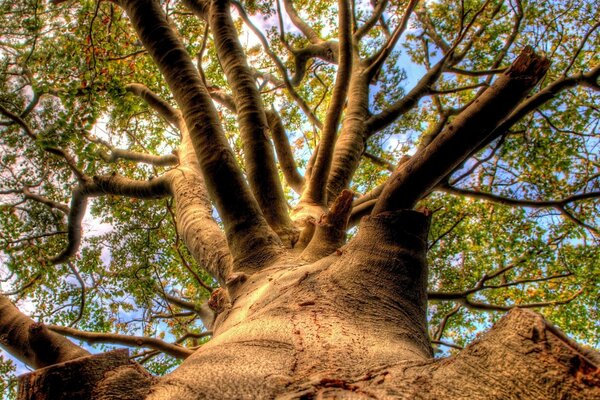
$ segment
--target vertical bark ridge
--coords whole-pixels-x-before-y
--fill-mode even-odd
[[[280,254],[281,242],[267,224],[257,203],[249,189],[230,149],[214,105],[189,55],[168,22],[158,2],[153,0],[124,0],[124,7],[140,39],[159,68],[174,96],[183,114],[205,181],[207,189],[216,206],[224,225],[228,243],[235,263],[254,268]]]
[[[237,113],[239,127],[243,145],[246,170],[250,187],[268,223],[282,239],[286,244],[291,245],[297,240],[297,235],[292,227],[288,212],[287,206],[275,164],[273,148],[268,137],[268,124],[263,103],[257,88],[254,75],[248,66],[246,57],[238,38],[238,34],[231,17],[230,9],[231,3],[227,0],[212,0],[208,19],[212,31],[218,56],[232,91]]]
[[[531,90],[548,69],[549,63],[546,59],[537,55],[528,47],[518,57],[509,69],[502,75],[478,98],[445,127],[441,133],[426,147],[398,169],[390,178],[373,210],[373,215],[386,211],[413,207],[418,200],[431,191],[437,184],[475,149],[485,142],[493,131]]]

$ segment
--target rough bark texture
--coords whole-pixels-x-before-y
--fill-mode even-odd
[[[107,353],[79,358],[47,367],[19,377],[19,385],[18,400],[81,400],[85,399],[104,400],[126,400],[143,399],[147,393],[154,379],[142,369],[129,361],[128,350],[117,350]]]

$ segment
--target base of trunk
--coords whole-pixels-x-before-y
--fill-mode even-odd
[[[341,399],[513,399],[600,399],[600,353],[582,347],[572,341],[538,314],[528,310],[514,309],[503,318],[487,333],[453,357],[418,362],[408,361],[367,371],[351,379],[339,377],[336,371],[321,371],[297,381],[271,379],[270,374],[247,381],[248,371],[261,372],[261,366],[269,363],[268,359],[254,358],[249,366],[247,357],[238,369],[225,370],[219,365],[196,365],[200,369],[206,371],[224,370],[223,385],[217,388],[209,382],[200,380],[186,381],[185,376],[169,377],[156,381],[138,366],[130,362],[125,349],[74,360],[38,370],[20,377],[19,400],[32,399],[61,399],[127,400],[140,399],[220,399],[259,398],[260,393],[272,393],[271,399],[310,399],[314,398]],[[244,359],[244,355],[239,353],[239,359]]]

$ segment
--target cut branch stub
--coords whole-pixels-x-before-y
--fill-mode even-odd
[[[323,215],[317,225],[313,236],[310,242],[303,252],[301,258],[306,261],[316,261],[332,253],[344,244],[346,237],[346,230],[351,210],[352,210],[353,192],[349,190],[344,190],[338,197],[333,204],[329,212]]]

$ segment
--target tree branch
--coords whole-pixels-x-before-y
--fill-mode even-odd
[[[59,363],[91,354],[62,336],[49,331],[43,324],[36,323],[17,309],[8,298],[0,293],[0,345],[12,355],[27,364],[35,368],[40,368]]]
[[[233,98],[236,108],[245,162],[245,168],[252,193],[257,201],[267,221],[284,242],[290,246],[297,239],[288,213],[287,206],[275,163],[273,149],[267,136],[268,125],[263,103],[255,83],[255,77],[248,65],[246,56],[239,41],[238,34],[230,14],[230,2],[226,0],[212,0],[208,19],[211,27],[217,53],[221,64],[233,93]],[[240,4],[236,5],[241,8]]]
[[[354,34],[354,41],[357,43],[372,29],[382,16],[389,2],[388,0],[379,0],[375,6],[371,15],[367,21],[363,25],[358,28]]]
[[[303,33],[310,42],[314,44],[318,44],[323,41],[315,31],[301,18],[300,18],[293,5],[292,0],[283,0],[284,7],[293,24]]]
[[[144,85],[137,83],[128,84],[125,89],[129,92],[141,98],[162,117],[174,126],[178,126],[181,121],[181,113],[160,97]]]
[[[275,110],[267,111],[267,117],[271,134],[281,169],[288,185],[295,191],[300,194],[304,185],[304,179],[298,170],[296,164],[288,137],[286,133],[280,117]]]
[[[426,147],[417,153],[390,178],[373,211],[374,214],[396,209],[411,208],[424,195],[428,193],[458,165],[483,143],[489,143],[491,134],[500,123],[527,94],[545,73],[549,65],[547,60],[536,55],[531,48],[526,48],[512,65],[510,69],[495,81],[495,83],[445,127],[441,133]]]
[[[120,334],[93,332],[87,332],[71,328],[54,325],[47,325],[51,331],[67,336],[82,340],[90,344],[103,343],[116,344],[134,347],[146,347],[157,350],[176,358],[184,359],[193,354],[193,351],[184,347],[165,342],[159,339],[145,336],[132,336]]]
[[[159,68],[183,114],[208,192],[214,201],[224,226],[230,250],[237,265],[245,264],[249,268],[263,264],[278,254],[281,248],[280,241],[267,224],[258,205],[246,183],[227,140],[216,109],[196,68],[180,40],[167,20],[158,2],[151,0],[124,0],[123,5],[140,39]]]
[[[98,176],[93,178],[93,180],[81,183],[73,190],[68,218],[68,243],[65,249],[58,255],[49,260],[54,264],[59,264],[65,262],[73,256],[77,251],[81,243],[82,233],[81,223],[85,214],[87,206],[88,198],[98,196],[104,194],[119,195],[137,198],[150,199],[154,199],[164,197],[170,195],[171,191],[168,183],[168,175],[148,181],[137,181],[115,175],[108,176]]]
[[[533,208],[553,208],[557,210],[565,217],[578,225],[582,226],[587,229],[596,236],[600,238],[600,231],[596,228],[585,223],[566,210],[565,206],[576,201],[591,199],[596,199],[600,198],[600,192],[591,192],[576,194],[557,200],[538,200],[518,199],[510,198],[490,193],[480,192],[453,187],[448,184],[440,185],[438,190],[451,194],[489,201],[506,205]]]
[[[292,98],[308,118],[310,122],[320,129],[322,128],[322,122],[318,119],[304,99],[297,93],[288,76],[286,67],[277,56],[270,48],[268,41],[261,31],[252,23],[244,9],[241,6],[237,8],[242,18],[247,26],[253,31],[261,43],[265,51],[275,64],[281,75],[287,91]],[[237,4],[235,1],[233,4]]]
[[[385,45],[369,62],[369,66],[365,72],[371,79],[377,75],[394,48],[401,36],[404,32],[408,24],[408,21],[418,3],[419,0],[410,0],[405,10],[400,22]]]
[[[325,205],[327,201],[326,197],[327,193],[326,189],[336,140],[337,131],[349,86],[352,69],[352,53],[351,12],[347,0],[338,0],[339,22],[339,35],[340,47],[339,64],[332,96],[328,109],[316,159],[311,176],[302,195],[301,200],[307,203]]]
[[[380,113],[372,116],[367,120],[365,129],[369,136],[373,135],[393,123],[396,119],[416,106],[421,98],[431,93],[431,87],[441,75],[445,61],[441,60],[427,72],[411,90],[411,91],[402,98]]]

